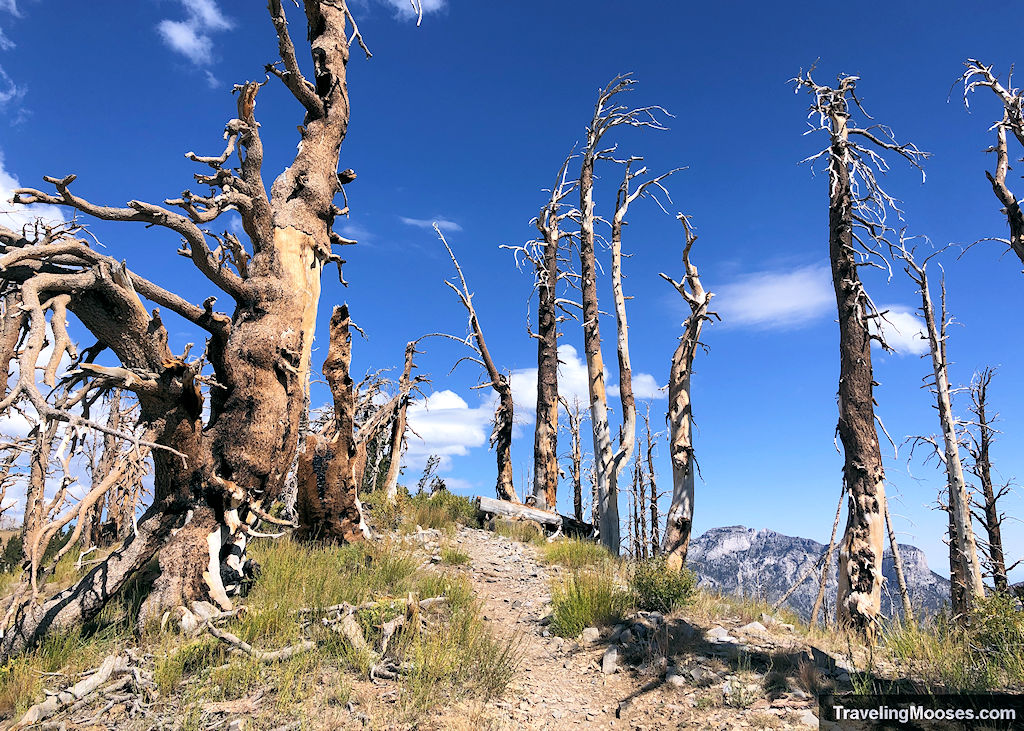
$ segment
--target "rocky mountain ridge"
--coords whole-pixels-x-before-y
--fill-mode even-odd
[[[711,529],[692,541],[687,560],[688,565],[697,573],[702,588],[746,596],[761,597],[772,603],[778,600],[800,576],[817,563],[827,546],[810,539],[788,536],[767,529],[757,530],[738,525]],[[949,601],[949,581],[930,570],[923,552],[914,546],[899,544],[900,551],[912,604],[917,611],[932,615]],[[883,572],[885,579],[882,595],[882,611],[887,616],[902,615],[902,609],[890,551],[886,551],[883,557]],[[802,618],[809,619],[818,588],[818,572],[814,571],[793,594],[786,603]],[[833,555],[833,566],[826,586],[825,605],[827,611],[834,610],[837,584],[838,549]]]

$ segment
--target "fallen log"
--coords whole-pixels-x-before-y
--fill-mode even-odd
[[[542,526],[548,533],[560,533],[566,536],[592,540],[596,539],[596,531],[592,525],[558,513],[524,505],[478,495],[475,500],[478,511],[487,516],[497,516],[514,519],[534,521]]]

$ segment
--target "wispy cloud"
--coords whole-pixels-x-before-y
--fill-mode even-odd
[[[462,231],[462,226],[455,222],[444,218],[440,216],[428,219],[419,219],[401,216],[399,217],[402,223],[416,227],[429,229],[436,223],[439,229],[443,231],[454,232],[458,232]]]
[[[450,468],[450,456],[467,455],[470,448],[482,446],[487,442],[494,410],[490,400],[483,400],[477,407],[472,407],[460,396],[452,390],[442,390],[430,394],[425,398],[413,400],[408,407],[408,423],[413,433],[409,435],[406,462],[413,465],[422,464],[427,456],[434,454],[442,457],[442,469]]]
[[[196,66],[204,67],[212,63],[213,47],[213,40],[210,34],[231,29],[235,24],[222,13],[215,0],[179,0],[187,15],[185,20],[164,19],[157,24],[157,31],[166,45],[174,51],[184,56]],[[207,68],[204,74],[209,85],[216,86],[217,81]]]
[[[394,9],[397,17],[405,19],[412,19],[418,17],[418,11],[411,0],[380,0],[386,5]],[[439,11],[446,7],[447,0],[420,0],[422,7],[422,11],[424,15]]]
[[[836,307],[828,265],[818,264],[793,269],[756,272],[742,275],[734,280],[716,288],[715,309],[721,314],[724,324],[761,329],[784,329],[804,326],[830,313]]]
[[[913,309],[902,306],[881,307],[886,313],[880,327],[873,325],[875,332],[881,331],[882,336],[888,345],[899,354],[904,355],[909,354],[922,355],[929,351],[930,346],[924,331],[924,323]],[[877,318],[871,323],[877,323]]]

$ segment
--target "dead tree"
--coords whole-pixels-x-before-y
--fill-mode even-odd
[[[903,261],[905,271],[917,287],[921,302],[920,311],[924,320],[932,369],[930,387],[935,395],[942,436],[943,463],[947,477],[949,508],[955,531],[950,537],[956,544],[956,552],[962,564],[965,592],[965,611],[986,595],[971,520],[970,502],[961,457],[957,422],[952,411],[952,394],[948,376],[947,329],[951,319],[947,316],[945,281],[941,282],[940,310],[937,314],[930,296],[927,264],[943,250],[932,252],[919,263],[912,248],[902,236],[900,242],[893,249],[897,257]]]
[[[992,425],[999,415],[988,412],[988,389],[995,374],[995,368],[986,368],[975,374],[971,384],[972,412],[975,417],[973,428],[967,431],[966,449],[973,459],[969,467],[981,485],[981,500],[975,500],[973,515],[986,530],[987,540],[980,543],[996,591],[1007,592],[1009,587],[1008,573],[1021,563],[1021,559],[1007,567],[1002,538],[1002,524],[1006,516],[999,508],[999,501],[1010,492],[1012,483],[1008,481],[996,488],[992,476],[991,448],[996,432]]]
[[[64,206],[90,217],[167,229],[183,240],[180,252],[192,262],[207,285],[231,300],[227,315],[214,310],[214,295],[199,306],[135,273],[115,258],[99,253],[80,234],[78,225],[0,230],[0,278],[25,314],[23,345],[17,353],[20,378],[0,404],[2,410],[23,399],[31,402],[43,421],[64,420],[76,426],[104,427],[47,401],[33,382],[49,316],[56,338],[52,368],[71,347],[62,321],[66,309],[98,340],[92,351],[109,350],[120,365],[108,368],[80,358],[74,377],[83,388],[121,388],[137,395],[144,436],[121,435],[154,451],[154,498],[132,537],[74,587],[16,613],[3,637],[2,657],[36,643],[45,632],[58,632],[93,617],[127,580],[159,551],[160,574],[141,613],[143,621],[161,616],[164,609],[207,598],[230,610],[226,586],[238,586],[241,578],[225,559],[244,551],[247,533],[280,494],[295,454],[305,398],[322,271],[327,262],[342,263],[332,246],[349,243],[331,230],[336,217],[347,212],[332,202],[356,174],[338,171],[340,148],[348,127],[350,109],[346,81],[351,16],[344,0],[304,0],[313,78],[303,75],[280,0],[269,0],[269,11],[278,41],[279,60],[265,68],[288,88],[305,112],[296,155],[267,191],[262,172],[264,152],[255,110],[256,96],[266,80],[237,85],[237,117],[226,123],[224,152],[207,157],[188,153],[187,158],[210,169],[195,179],[210,194],[187,192],[160,205],[132,200],[124,207],[106,206],[84,199],[70,190],[76,175],[44,178],[56,191],[17,189],[14,202]],[[143,298],[205,331],[209,338],[202,359],[171,352],[162,314],[143,305]],[[226,211],[238,211],[245,236],[211,233],[208,227]],[[2,350],[5,368],[15,355],[11,349]]]
[[[562,254],[562,240],[572,235],[561,228],[562,220],[575,215],[575,210],[565,210],[565,200],[575,188],[575,183],[566,180],[571,155],[562,164],[549,198],[533,222],[541,237],[521,246],[502,246],[515,252],[517,266],[526,260],[534,268],[534,289],[538,294],[537,333],[529,332],[537,341],[537,395],[534,443],[534,467],[533,494],[536,508],[556,510],[559,475],[557,447],[559,402],[558,389],[558,325],[563,319],[567,301],[558,297],[559,282],[574,275],[562,265],[568,262]]]
[[[890,545],[890,549],[899,592],[905,621],[911,621],[914,615],[907,584],[901,556],[889,510],[887,497],[884,507],[884,514]]]
[[[601,148],[604,135],[620,126],[666,130],[654,113],[667,113],[659,106],[631,108],[618,104],[615,97],[633,86],[635,81],[627,76],[618,76],[600,91],[592,119],[587,128],[579,181],[579,194],[581,283],[584,342],[594,443],[594,462],[597,515],[601,542],[615,554],[620,550],[617,484],[618,474],[629,460],[634,442],[635,420],[628,357],[627,324],[619,315],[618,301],[622,299],[621,277],[615,282],[620,374],[620,395],[622,407],[622,423],[617,447],[613,448],[608,418],[608,408],[599,322],[600,314],[597,293],[597,263],[595,247],[595,207],[593,194],[595,164],[600,159],[606,159],[616,148]]]
[[[455,292],[468,314],[470,334],[477,357],[460,358],[479,364],[486,374],[490,385],[497,394],[498,400],[490,443],[496,454],[497,468],[496,494],[498,499],[513,502],[519,502],[513,483],[513,470],[511,460],[511,450],[514,410],[513,398],[509,378],[497,369],[487,347],[480,322],[472,302],[473,295],[469,290],[461,268],[455,255],[438,226],[434,223],[434,228],[453,262],[459,282],[458,286],[446,279],[444,283]],[[468,336],[466,343],[471,344]]]
[[[570,438],[569,462],[570,478],[573,489],[574,516],[577,521],[583,522],[582,460],[581,423],[586,418],[578,398],[574,397],[571,408],[566,398],[560,396],[559,400],[566,413]]]
[[[645,433],[645,449],[647,468],[647,477],[649,492],[646,498],[649,502],[650,522],[650,556],[658,556],[661,548],[660,529],[660,514],[658,506],[659,494],[657,489],[656,474],[654,463],[654,451],[663,432],[652,433],[650,427],[650,402],[644,415]]]
[[[968,59],[965,63],[966,69],[961,77],[964,87],[964,103],[969,108],[969,94],[979,88],[989,88],[1003,103],[1003,118],[992,126],[996,136],[995,145],[987,151],[996,153],[996,172],[984,171],[1007,220],[1010,235],[1008,239],[995,237],[982,240],[995,240],[1008,246],[1024,264],[1024,216],[1017,198],[1008,188],[1006,178],[1010,168],[1007,137],[1007,130],[1015,137],[1020,145],[1024,146],[1024,96],[1019,89],[1012,87],[1012,70],[1004,87],[992,71],[992,66],[986,66],[976,59]]]
[[[860,279],[859,268],[866,265],[888,266],[880,248],[891,230],[886,224],[887,211],[899,211],[895,201],[878,183],[877,176],[888,170],[882,152],[893,152],[920,169],[920,160],[927,155],[911,144],[897,143],[886,126],[875,124],[863,129],[850,121],[855,108],[861,109],[855,90],[858,77],[840,77],[835,88],[815,83],[809,71],[794,80],[797,92],[804,90],[813,98],[810,110],[811,130],[828,133],[829,146],[804,161],[829,160],[829,253],[837,305],[840,336],[839,418],[837,430],[844,452],[844,478],[849,497],[847,523],[841,547],[837,612],[838,623],[851,626],[873,641],[880,608],[882,576],[881,567],[884,542],[884,471],[875,421],[871,340],[883,342],[872,322],[880,316]]]
[[[391,422],[391,427],[389,447],[389,460],[386,475],[384,481],[384,487],[386,498],[391,504],[397,502],[398,490],[398,479],[405,442],[405,436],[407,429],[407,412],[414,384],[421,379],[411,379],[411,371],[413,367],[413,357],[416,352],[417,340],[407,344],[403,371],[400,377],[398,387],[399,396],[394,406]]]
[[[826,550],[820,573],[818,590],[811,614],[810,625],[815,626],[824,601],[826,584],[831,573],[832,559],[836,536],[841,514],[842,506],[846,491],[844,484],[841,490],[829,543]]]
[[[693,517],[696,469],[692,433],[691,380],[696,349],[702,345],[700,338],[704,323],[719,316],[708,308],[714,295],[703,288],[697,267],[691,261],[691,249],[697,239],[686,216],[679,214],[678,218],[683,225],[685,240],[682,261],[685,275],[677,282],[664,273],[659,274],[676,289],[690,307],[691,313],[683,324],[683,333],[673,355],[669,380],[669,441],[673,480],[672,501],[668,513],[663,548],[668,566],[680,572],[684,566],[690,540]]]

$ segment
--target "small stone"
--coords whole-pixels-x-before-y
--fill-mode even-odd
[[[600,631],[594,627],[588,627],[583,630],[582,637],[583,642],[587,644],[594,644],[600,640]]]
[[[801,689],[797,689],[792,692],[793,697],[801,700],[805,700],[810,698],[811,696],[807,693]]]
[[[230,722],[227,727],[227,731],[243,731],[245,727],[245,719],[239,718],[240,719],[235,719]]]
[[[603,674],[614,674],[618,668],[618,652],[617,648],[613,646],[609,646],[605,651],[602,658],[601,669]]]
[[[767,631],[765,626],[759,622],[755,621],[745,625],[739,629],[740,632],[749,633],[763,633]]]
[[[623,645],[627,645],[634,641],[634,636],[632,632],[627,629],[622,632],[617,640]]]
[[[633,703],[631,699],[627,699],[620,702],[616,709],[616,718],[623,718],[625,714],[629,711]]]
[[[734,639],[730,636],[729,632],[722,627],[717,626],[705,632],[705,637],[708,641],[715,642],[722,642]]]
[[[666,676],[666,684],[676,688],[682,688],[687,686],[686,678],[682,675],[677,673],[674,669],[670,669]]]
[[[704,686],[710,685],[716,682],[720,678],[715,673],[701,666],[697,666],[689,670],[689,674],[693,681],[699,685]]]
[[[773,626],[779,624],[779,620],[778,620],[773,616],[767,613],[763,612],[760,615],[761,622],[767,626]]]
[[[811,710],[805,710],[798,715],[798,720],[803,726],[815,728],[819,728],[819,721],[818,719]]]

